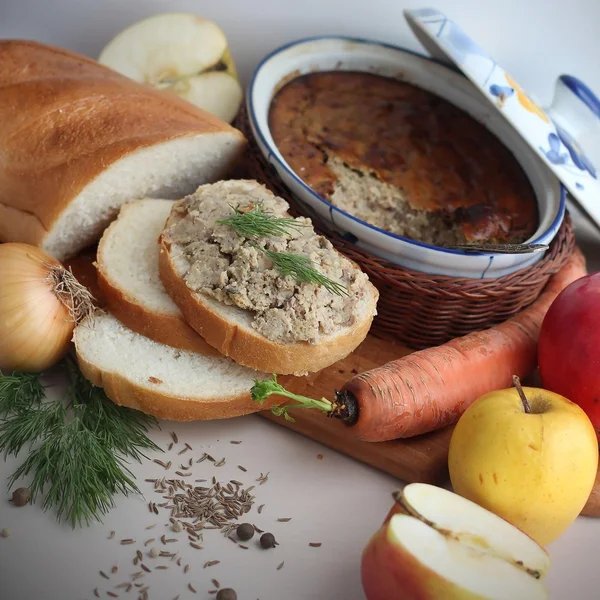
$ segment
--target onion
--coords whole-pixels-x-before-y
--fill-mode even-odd
[[[0,244],[0,369],[4,371],[42,372],[57,363],[65,354],[69,348],[74,327],[83,317],[94,311],[93,298],[87,289],[78,282],[70,271],[64,268],[62,264],[36,247],[19,243]]]

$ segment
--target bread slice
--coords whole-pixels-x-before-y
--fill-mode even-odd
[[[171,93],[138,83],[84,56],[32,41],[0,40],[0,146],[2,153],[0,164],[0,241],[14,241],[37,245],[60,260],[71,257],[98,240],[123,203],[132,199],[148,197],[178,199],[194,191],[198,185],[223,178],[244,150],[246,140],[238,130]]]
[[[304,375],[311,372],[317,372],[346,357],[365,339],[375,314],[378,297],[378,290],[368,281],[367,294],[359,300],[359,317],[351,327],[340,328],[334,333],[320,339],[318,345],[306,342],[280,343],[270,340],[252,327],[253,313],[235,306],[226,305],[205,294],[193,292],[187,285],[184,278],[189,268],[189,262],[181,255],[182,249],[161,235],[160,243],[159,268],[160,276],[166,290],[183,314],[185,319],[205,340],[222,354],[230,357],[240,364],[259,370],[279,374]],[[216,192],[224,195],[231,186],[246,186],[249,193],[264,187],[253,181],[232,180],[219,182],[211,186]],[[167,224],[172,225],[180,217],[172,211]]]
[[[146,199],[133,201],[122,206],[118,217],[105,231],[98,246],[96,262],[99,287],[107,309],[130,329],[157,342],[181,349],[197,352],[206,355],[219,356],[218,351],[204,341],[202,337],[184,321],[181,312],[166,292],[159,276],[158,266],[159,248],[158,240],[173,205],[171,200]]]
[[[207,356],[192,352],[182,351],[153,341],[130,330],[109,313],[103,313],[88,318],[75,328],[73,337],[79,365],[83,375],[95,385],[103,388],[107,396],[117,404],[133,408],[166,420],[183,421],[227,418],[255,412],[271,406],[269,402],[259,405],[250,399],[250,391],[255,378],[265,378],[264,374],[242,367],[228,358]]]

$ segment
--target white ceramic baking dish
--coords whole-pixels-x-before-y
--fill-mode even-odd
[[[251,129],[261,151],[299,203],[311,208],[334,229],[354,241],[360,248],[407,268],[423,272],[458,277],[484,278],[499,277],[529,266],[541,259],[544,253],[476,253],[438,247],[391,233],[363,221],[333,205],[313,191],[289,166],[277,148],[269,130],[268,119],[271,102],[282,83],[309,72],[339,70],[363,71],[401,79],[444,98],[466,112],[493,132],[515,156],[529,179],[537,199],[539,211],[539,227],[527,242],[533,244],[549,244],[559,229],[565,213],[566,190],[522,138],[489,104],[478,89],[464,76],[452,68],[432,59],[401,48],[373,41],[339,36],[329,36],[304,39],[280,47],[264,58],[255,71],[248,90],[247,107]]]

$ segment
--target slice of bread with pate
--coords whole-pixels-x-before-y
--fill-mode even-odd
[[[315,233],[310,220],[302,217],[293,219],[287,214],[288,204],[254,180],[229,180],[200,186],[194,194],[174,203],[160,240],[159,271],[163,285],[188,322],[207,342],[221,353],[250,368],[273,373],[299,375],[318,371],[346,357],[365,339],[375,314],[378,292],[358,266],[336,251],[329,240]]]

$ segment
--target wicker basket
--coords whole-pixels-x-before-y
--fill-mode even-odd
[[[359,248],[328,227],[317,214],[308,210],[305,204],[301,205],[281,180],[273,168],[264,158],[253,137],[246,114],[242,109],[235,124],[246,136],[249,142],[241,174],[264,183],[272,192],[282,197],[289,203],[291,214],[310,217],[316,230],[327,237],[337,249],[360,266],[380,292],[376,318],[370,332],[380,337],[397,340],[415,349],[437,345],[470,332],[487,328],[504,321],[532,303],[542,291],[550,276],[559,270],[573,251],[575,240],[570,218],[567,213],[560,229],[543,258],[534,265],[503,277],[492,279],[455,278],[409,270]]]

